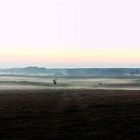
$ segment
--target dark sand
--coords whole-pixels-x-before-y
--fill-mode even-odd
[[[53,90],[46,90],[0,90],[0,140],[64,140],[62,139],[69,140],[89,140],[87,139],[96,140],[104,139],[111,140],[133,140],[140,139],[140,91],[135,91],[117,90],[119,91],[111,90],[81,90],[83,89],[67,90]]]

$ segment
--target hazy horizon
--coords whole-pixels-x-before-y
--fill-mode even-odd
[[[110,68],[116,69],[120,69],[118,68],[123,69],[127,68],[125,69],[129,68],[128,69],[130,68],[131,69],[136,69],[134,68],[138,69],[136,68],[140,69],[140,67],[85,67],[87,66],[83,67],[71,67],[73,66],[69,67],[52,67],[46,66],[32,65],[26,65],[24,66],[17,66],[13,67],[15,66],[7,67],[9,66],[5,67],[0,67],[0,69],[5,69],[18,68],[22,68],[35,67],[40,68],[53,69],[83,69],[81,68],[86,69],[97,69],[95,68],[100,69],[112,69]]]

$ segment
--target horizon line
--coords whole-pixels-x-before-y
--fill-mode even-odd
[[[133,69],[137,68],[135,69],[139,68],[140,68],[140,67],[54,67],[40,66],[22,66],[24,67],[18,66],[20,67],[0,67],[0,69],[6,69],[19,68],[25,68],[34,67],[39,68],[52,69],[127,69],[128,68]]]

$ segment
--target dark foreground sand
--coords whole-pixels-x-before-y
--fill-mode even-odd
[[[96,90],[69,90],[64,90],[59,90],[0,90],[0,140],[64,140],[86,140],[88,139],[95,140],[105,139],[110,140],[133,140],[140,139],[140,91],[134,91]]]

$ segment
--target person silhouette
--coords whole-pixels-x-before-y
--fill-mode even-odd
[[[53,80],[53,84],[56,85],[57,85],[57,81],[55,80]]]

